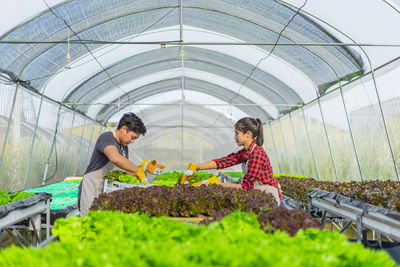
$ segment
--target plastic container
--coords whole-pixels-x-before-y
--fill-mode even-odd
[[[103,191],[104,193],[108,193],[119,190],[122,190],[126,188],[139,187],[146,188],[152,186],[157,186],[153,184],[131,184],[114,181],[110,183],[107,178],[104,181],[104,186]]]

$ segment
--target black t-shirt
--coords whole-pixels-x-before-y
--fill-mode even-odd
[[[108,157],[104,154],[104,148],[110,145],[114,145],[118,150],[120,154],[126,156],[124,157],[129,158],[128,155],[128,147],[126,146],[120,145],[114,137],[112,132],[106,132],[102,134],[101,134],[98,139],[95,145],[91,158],[90,162],[85,173],[86,174],[99,169],[105,166],[109,161]]]

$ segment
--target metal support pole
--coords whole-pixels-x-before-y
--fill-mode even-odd
[[[85,126],[86,120],[86,118],[84,118],[84,121],[81,134],[80,140],[78,148],[77,155],[78,155],[79,155],[81,146],[84,133]],[[75,165],[73,174],[76,175],[76,171],[78,164],[79,166],[80,159],[79,161],[79,156],[78,156],[76,164]]]
[[[315,157],[314,151],[311,140],[310,136],[307,122],[305,116],[304,112],[304,108],[302,106],[302,112],[305,125],[308,139],[310,146],[315,167],[315,168],[317,175],[317,179],[320,180],[320,177],[318,168]]]
[[[343,233],[348,227],[352,222],[350,219],[339,231],[339,233]]]
[[[15,107],[16,100],[19,88],[19,84],[17,84],[16,87],[15,91],[11,108],[9,118],[8,116],[8,121],[5,135],[3,145],[1,154],[0,159],[0,169],[1,171],[2,163],[6,147],[8,141],[9,133],[11,128],[11,124],[13,120],[13,114]]]
[[[13,228],[15,229],[9,228],[5,228],[4,230],[13,237],[14,237],[14,240],[22,247],[27,246],[31,245],[30,244],[23,235],[20,234],[17,229]]]
[[[322,216],[321,221],[322,229],[326,228],[325,227],[327,216],[327,211],[325,210],[322,211]]]
[[[92,142],[93,135],[95,126],[95,122],[92,127],[91,135],[90,136],[90,140],[87,151],[85,159],[86,165],[88,165],[89,161],[89,154]]]
[[[32,156],[34,144],[35,142],[38,125],[41,112],[41,110],[43,102],[43,94],[42,94],[40,99],[40,103],[38,111],[37,119],[36,120],[35,127],[34,131],[30,148],[28,160],[27,165],[25,172],[23,188],[25,188],[27,178],[30,166],[30,164]]]
[[[47,240],[50,236],[50,200],[47,200],[46,203],[46,238]]]
[[[302,170],[302,175],[306,175],[305,174],[303,163],[301,159],[301,158],[298,145],[296,137],[296,135],[293,124],[292,120],[292,116],[290,112],[289,114],[290,122],[291,126],[294,139],[296,147],[296,149],[298,156],[299,163]]]
[[[237,42],[233,41],[229,42],[182,42],[179,40],[138,41],[112,41],[104,40],[106,41],[98,40],[29,40],[5,40],[0,40],[0,44],[67,44],[67,43],[80,45],[84,44],[103,45],[109,44],[114,45],[116,44],[121,45],[152,45],[165,44],[170,46],[173,45],[178,45],[182,44],[186,46],[213,46],[217,45],[224,46],[299,46],[336,47],[350,47],[354,46],[369,47],[400,47],[400,43],[393,42],[391,43],[345,43],[339,42],[335,43],[329,42],[281,42],[277,43],[271,42]]]
[[[73,114],[73,115],[71,127],[69,132],[68,145],[68,155],[71,155],[70,151],[70,147],[71,141],[72,131],[74,123],[76,111],[74,109]],[[65,176],[65,171],[66,165],[70,162],[69,158],[68,161],[64,163],[63,171],[62,174],[62,178],[66,177]]]
[[[361,182],[362,180],[363,182],[364,178],[360,162],[357,148],[354,140],[354,136],[349,118],[347,108],[344,97],[342,88],[340,85],[340,91],[343,104],[347,122],[348,124],[350,134],[352,143],[356,158],[360,174],[361,178]]]
[[[324,118],[320,101],[320,97],[318,97],[318,104],[321,115],[321,117],[323,124],[324,130],[326,137],[327,142],[333,166],[336,178],[336,181],[339,182],[339,179],[335,162],[331,147],[327,130]]]
[[[375,76],[372,64],[370,61],[369,56],[366,54],[367,57],[371,68],[371,73],[374,85],[374,87],[377,97],[379,107],[384,126],[386,134],[388,141],[389,146],[392,157],[393,162],[395,171],[398,179],[398,181],[400,181],[400,177],[396,159],[394,152],[394,150],[391,139],[386,120],[382,105],[380,98],[380,96],[377,88]]]
[[[181,126],[182,124],[181,131],[181,167],[184,168],[183,164],[183,160],[184,156],[183,157],[184,143],[183,122],[184,109],[183,105],[185,101],[184,88],[184,52],[182,44],[180,47],[181,67]],[[180,41],[183,41],[183,0],[180,0]]]
[[[100,125],[98,133],[98,137],[99,136],[104,132],[105,132],[105,127],[101,125]]]
[[[46,182],[48,171],[50,164],[50,158],[54,148],[56,145],[56,137],[59,125],[61,109],[61,104],[59,104],[59,108],[57,113],[57,117],[55,129],[53,137],[51,149],[50,150],[48,156],[44,173],[43,178],[42,184],[43,186]]]
[[[363,47],[364,45],[356,42],[353,38],[334,26],[335,25],[328,24],[326,20],[322,20],[322,19],[304,10],[301,11],[312,18],[313,18],[322,22],[331,27],[345,36],[350,39],[353,43],[344,44],[342,43],[343,46],[356,46],[360,48],[363,52],[367,59],[371,70],[371,74],[374,85],[375,90],[378,100],[378,102],[385,129],[385,130],[389,145],[395,170],[398,180],[399,182],[400,180],[399,171],[398,169],[396,160],[392,143],[389,132],[387,126],[385,117],[381,103],[375,77],[375,72],[368,54]],[[292,7],[296,7],[286,1],[282,1],[287,5]]]
[[[362,216],[358,214],[355,216],[357,217],[356,226],[356,237],[357,241],[361,241],[362,235]]]
[[[183,0],[180,0],[180,41],[183,41]]]
[[[280,165],[280,162],[277,148],[274,136],[272,129],[272,127],[271,123],[269,123],[270,129],[271,134],[274,147],[277,161],[278,169],[279,173],[283,172],[282,171],[282,169]]]
[[[281,123],[281,119],[279,117],[278,120],[280,128],[282,139],[284,147],[285,153],[286,158],[289,170],[289,173],[293,173],[292,172],[290,165],[289,159],[287,151],[287,148],[284,135]]]
[[[181,104],[182,102],[181,109],[181,113],[180,111],[181,119],[181,151],[181,168],[184,168],[183,163],[183,159],[184,141],[183,123],[184,118],[183,120],[183,100],[184,102],[183,87],[182,89],[182,95]],[[184,79],[182,74],[182,83],[184,82],[183,79]],[[182,66],[183,64],[183,59],[182,61]],[[182,70],[183,72],[183,69]]]

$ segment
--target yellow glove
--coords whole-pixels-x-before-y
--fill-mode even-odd
[[[185,172],[182,178],[180,183],[183,184],[184,184],[187,179],[188,183],[191,180],[195,173],[199,168],[199,166],[193,163],[190,163],[187,170]]]
[[[207,184],[205,185],[214,184],[221,184],[221,183],[217,177],[213,175],[212,177],[206,180],[205,180],[192,184],[194,186],[198,186],[202,184]]]
[[[139,166],[139,168],[136,174],[139,179],[139,180],[143,180],[147,183],[146,173],[157,174],[157,175],[162,173],[165,166],[157,164],[156,160],[150,161],[143,160]]]
[[[141,165],[143,168],[144,172],[147,172],[153,174],[157,174],[157,175],[162,173],[165,166],[159,164],[158,165],[156,160],[148,161],[143,160],[141,163]]]
[[[145,179],[146,177],[145,173],[143,169],[143,166],[141,166],[136,173],[138,178],[139,178],[139,180]]]
[[[165,168],[165,166],[158,164],[157,164],[155,160],[154,160],[150,162],[147,167],[147,172],[149,172],[149,173],[158,175],[162,173]]]

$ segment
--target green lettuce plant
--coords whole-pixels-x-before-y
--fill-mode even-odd
[[[137,266],[295,266],[322,266],[337,267],[346,266],[391,267],[396,265],[386,252],[377,252],[363,248],[361,244],[348,242],[343,235],[314,229],[301,230],[293,238],[283,232],[277,231],[272,234],[266,234],[261,230],[255,214],[239,212],[232,213],[221,221],[215,222],[207,226],[192,225],[170,220],[164,217],[158,218],[142,215],[105,211],[95,211],[88,214],[82,218],[74,217],[57,220],[52,231],[59,239],[43,248],[24,248],[14,247],[0,251],[0,266]]]

